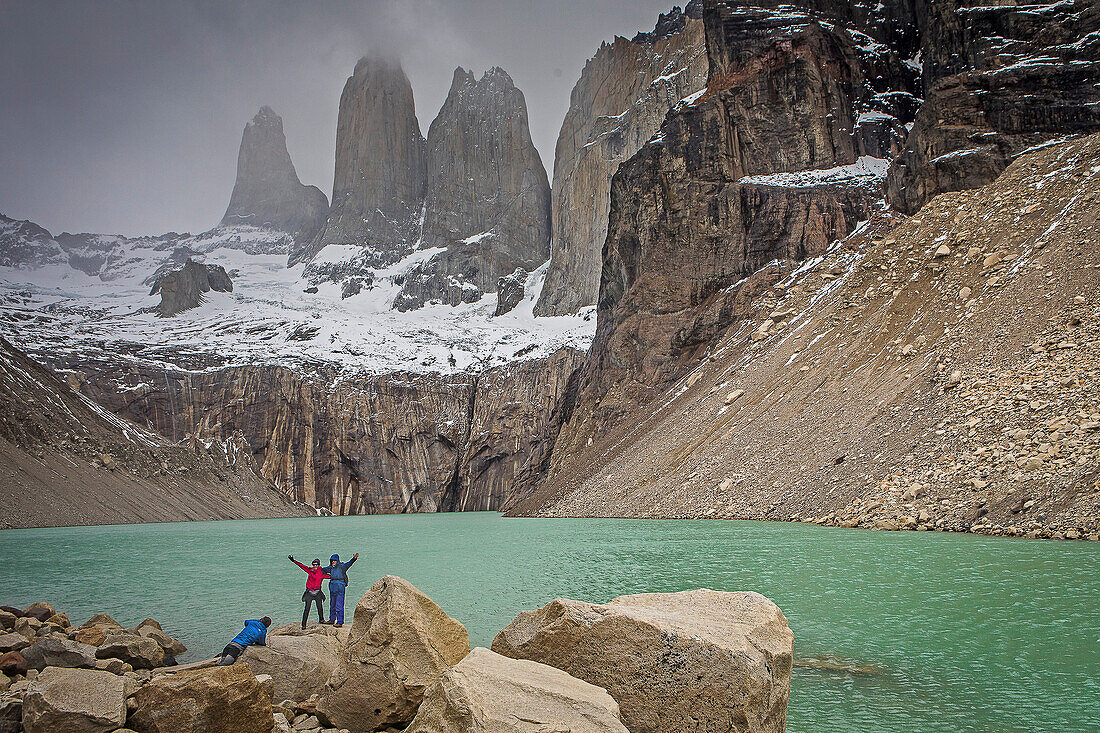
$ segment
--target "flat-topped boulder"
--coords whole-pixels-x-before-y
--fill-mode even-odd
[[[122,677],[101,671],[50,667],[41,672],[30,684],[23,698],[22,723],[25,733],[103,733],[119,729],[126,720],[126,681]]]
[[[391,727],[405,727],[414,717],[427,689],[438,680],[445,670],[461,661],[470,651],[467,632],[462,624],[449,616],[429,598],[406,581],[395,576],[386,576],[374,584],[359,600],[346,646],[342,652],[339,666],[333,675],[317,709],[335,726],[357,733],[369,733]]]
[[[453,668],[444,671],[439,681],[429,689],[415,718],[405,733],[528,733],[532,731],[568,731],[572,733],[628,733],[619,716],[619,706],[605,690],[576,678],[556,668],[534,662],[508,658],[484,648],[476,648]]]
[[[632,733],[702,730],[781,733],[784,729],[793,660],[793,635],[780,608],[759,593],[696,590],[677,593],[658,593],[623,596],[603,605],[559,598],[537,610],[523,612],[494,638],[492,650],[502,655],[545,663],[607,690],[620,706],[623,721]]]
[[[238,659],[249,664],[255,673],[270,675],[274,684],[274,700],[304,701],[313,695],[325,692],[327,682],[340,663],[340,657],[337,637],[333,634],[307,629],[307,633],[273,634],[274,628],[267,633],[266,646],[249,646]],[[327,630],[332,627],[320,627]]]

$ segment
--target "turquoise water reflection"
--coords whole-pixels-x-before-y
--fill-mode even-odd
[[[832,658],[872,668],[864,674],[796,668],[787,730],[799,733],[815,731],[1100,731],[1100,544],[1015,540],[929,533],[885,533],[760,522],[612,520],[506,520],[489,513],[275,520],[0,531],[0,603],[22,606],[38,598],[49,600],[78,623],[102,610],[128,625],[152,615],[190,647],[186,660],[211,655],[236,633],[243,619],[269,614],[282,623],[300,618],[304,574],[285,559],[288,553],[303,561],[359,551],[348,594],[354,600],[381,574],[398,574],[414,583],[468,627],[473,645],[486,645],[519,612],[561,596],[601,602],[625,593],[708,588],[759,591],[781,605],[794,631],[796,658]]]

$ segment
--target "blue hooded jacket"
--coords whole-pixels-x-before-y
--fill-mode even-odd
[[[261,620],[246,620],[244,629],[231,641],[246,647],[252,645],[265,645],[267,628]]]
[[[339,556],[335,553],[329,560],[336,560],[336,565],[329,565],[324,569],[330,574],[330,585],[334,582],[341,583],[346,586],[348,583],[347,570],[355,561],[354,557],[346,563],[340,563]]]

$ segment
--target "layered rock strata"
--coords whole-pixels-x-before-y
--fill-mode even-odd
[[[418,235],[427,183],[425,145],[415,113],[412,90],[407,77],[396,59],[366,56],[358,62],[341,95],[336,137],[335,167],[332,200],[326,223],[309,245],[296,244],[290,255],[289,265],[306,262],[326,245],[353,245],[360,250],[361,264],[366,267],[379,267],[395,262],[414,248]]]
[[[323,369],[307,375],[282,367],[249,366],[197,371],[168,371],[105,356],[100,360],[84,356],[63,362],[80,388],[95,401],[173,440],[240,440],[247,445],[260,473],[296,499],[343,515],[467,509],[498,510],[509,496],[515,473],[535,454],[545,450],[544,428],[583,354],[566,348],[546,359],[517,362],[474,374],[453,375],[396,373],[358,377],[341,376]]]
[[[902,153],[891,167],[887,190],[890,204],[904,213],[912,214],[938,193],[970,189],[990,183],[1020,152],[1054,138],[1100,131],[1100,7],[1088,0],[1078,0],[1040,5],[954,0],[929,4],[928,28],[923,41],[925,101]]]
[[[607,230],[611,179],[621,162],[630,158],[657,132],[668,110],[682,99],[706,86],[707,64],[700,4],[697,0],[682,11],[678,8],[661,16],[653,32],[639,34],[632,39],[617,36],[611,44],[604,43],[585,67],[571,94],[570,106],[557,139],[553,173],[551,262],[535,315],[564,315],[596,303],[599,286],[601,253]]]
[[[311,513],[294,505],[255,473],[250,451],[242,451],[238,440],[179,446],[109,413],[0,339],[0,370],[6,377],[0,381],[0,468],[5,476],[5,490],[0,498],[0,526],[19,527],[296,516]]]
[[[402,310],[418,307],[433,299],[453,305],[473,301],[494,290],[498,279],[520,267],[530,270],[545,262],[549,255],[550,227],[550,186],[543,165],[530,137],[525,98],[504,70],[494,66],[478,80],[461,67],[455,70],[450,93],[428,131],[427,150],[428,185],[420,247],[447,249],[406,275],[404,287],[394,306]]]
[[[269,107],[263,106],[245,127],[239,151],[236,179],[229,204],[219,226],[234,226],[243,224],[274,229],[292,234],[297,242],[310,242],[325,221],[328,209],[328,199],[318,187],[302,185],[298,177],[288,152],[281,118]]]

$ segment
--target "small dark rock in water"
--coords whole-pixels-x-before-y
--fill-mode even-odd
[[[797,668],[806,668],[834,672],[840,672],[855,675],[861,675],[872,674],[878,671],[874,666],[857,664],[853,662],[830,656],[818,658],[794,660],[793,666]]]
[[[310,294],[314,294],[318,293],[319,289],[315,286],[310,286],[312,287],[305,288],[303,292]]]
[[[182,268],[170,272],[158,278],[153,285],[149,295],[161,294],[161,301],[155,311],[162,316],[171,316],[200,305],[203,301],[203,294],[212,290],[219,292],[232,292],[233,286],[230,278],[222,266],[200,264],[189,258]]]

